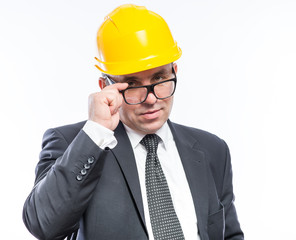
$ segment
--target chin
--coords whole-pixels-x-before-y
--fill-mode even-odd
[[[154,123],[146,124],[142,125],[141,128],[143,133],[148,134],[152,134],[156,132],[163,126],[164,122],[152,122]]]

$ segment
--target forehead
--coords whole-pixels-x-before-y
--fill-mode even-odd
[[[158,67],[154,68],[139,72],[130,74],[123,75],[119,75],[113,76],[111,74],[112,79],[116,80],[117,81],[122,81],[133,78],[134,79],[140,79],[138,80],[150,78],[158,74],[162,74],[164,75],[172,73],[172,64],[168,64]]]

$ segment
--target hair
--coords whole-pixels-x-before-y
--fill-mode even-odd
[[[105,73],[101,73],[102,78],[104,78],[105,79],[108,75]]]

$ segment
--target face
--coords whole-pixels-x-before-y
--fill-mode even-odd
[[[129,127],[134,130],[140,133],[145,134],[150,134],[154,133],[163,126],[169,117],[172,108],[173,102],[173,96],[162,100],[156,98],[153,93],[149,93],[145,102],[135,105],[129,105],[124,102],[123,103],[120,110],[120,120]],[[135,86],[148,85],[162,81],[166,79],[170,79],[175,77],[172,71],[172,64],[162,66],[140,72],[126,75],[116,76],[111,76],[114,81],[119,82],[128,82],[130,86]],[[174,62],[173,66],[176,73],[177,73],[177,66]]]

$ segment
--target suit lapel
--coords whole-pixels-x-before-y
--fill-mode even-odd
[[[181,159],[187,179],[191,192],[194,203],[198,224],[199,233],[202,239],[207,239],[206,228],[207,230],[208,202],[208,192],[207,186],[208,182],[207,177],[207,169],[206,165],[204,152],[197,148],[197,140],[188,134],[178,125],[172,123],[168,121],[170,127]]]
[[[144,227],[147,234],[148,235],[146,228],[145,221],[143,204],[139,179],[137,168],[133,151],[131,144],[124,128],[123,124],[120,122],[118,126],[115,130],[115,136],[118,142],[117,146],[111,150],[114,154],[120,166],[129,188],[135,202],[135,204],[139,212]]]

